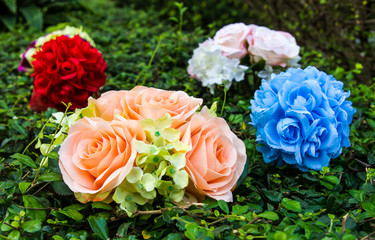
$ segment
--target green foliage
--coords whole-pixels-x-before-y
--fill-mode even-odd
[[[18,21],[22,16],[22,23],[26,22],[28,26],[29,26],[37,30],[41,31],[45,23],[49,25],[52,24],[56,24],[61,21],[65,21],[66,19],[63,12],[71,10],[77,10],[86,7],[85,1],[67,0],[60,1],[48,0],[39,0],[35,1],[31,0],[2,0],[0,3],[0,18],[2,25],[4,26],[0,25],[0,29],[4,27],[9,30],[15,30]]]
[[[242,182],[234,191],[234,203],[229,203],[206,198],[203,204],[177,207],[169,202],[154,200],[155,211],[151,211],[151,204],[144,204],[131,218],[114,203],[78,203],[67,186],[62,181],[58,166],[58,143],[54,149],[43,151],[44,155],[35,146],[53,141],[48,135],[55,134],[58,123],[49,121],[55,109],[39,114],[32,112],[27,106],[32,90],[33,77],[17,73],[19,57],[33,39],[45,33],[16,23],[12,32],[0,33],[0,48],[7,50],[0,52],[0,189],[0,237],[14,239],[183,239],[251,239],[256,238],[279,239],[352,239],[363,238],[374,232],[375,206],[374,168],[375,160],[375,84],[365,85],[357,83],[357,77],[369,69],[351,57],[352,65],[341,64],[345,59],[339,59],[306,43],[303,48],[301,62],[303,66],[314,65],[343,81],[346,89],[351,91],[350,99],[357,110],[351,126],[351,148],[346,148],[340,157],[332,160],[329,168],[303,173],[289,166],[278,168],[265,164],[261,156],[256,150],[255,131],[248,123],[250,119],[249,102],[254,90],[249,82],[257,79],[248,76],[249,80],[233,84],[226,94],[226,101],[222,116],[228,121],[232,130],[245,142],[249,162]],[[66,23],[77,26],[82,25],[94,40],[108,64],[107,71],[108,80],[101,92],[118,89],[130,89],[139,84],[173,90],[184,90],[190,95],[204,98],[205,103],[214,109],[223,107],[224,92],[218,89],[213,96],[186,72],[187,62],[195,48],[221,26],[231,22],[256,22],[247,20],[267,13],[248,9],[250,5],[241,5],[234,1],[218,2],[214,12],[210,2],[204,0],[193,6],[194,1],[176,5],[168,1],[165,5],[152,6],[146,9],[136,9],[137,5],[129,6],[116,5],[110,1],[91,1],[85,7],[86,11],[66,11]],[[14,1],[4,1],[9,11],[21,11],[19,5],[15,8]],[[316,34],[312,40],[324,41],[323,34]],[[199,28],[197,23],[208,23],[206,30]],[[247,11],[249,18],[240,18],[241,11]],[[341,50],[339,46],[328,44],[332,49]],[[307,12],[305,18],[309,19],[314,16]],[[289,28],[290,21],[286,21],[286,26],[282,30]],[[320,1],[319,6],[331,3]],[[313,25],[306,25],[306,29],[313,29]],[[43,10],[43,19],[48,17]]]

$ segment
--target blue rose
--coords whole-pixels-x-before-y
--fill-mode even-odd
[[[304,171],[310,169],[321,170],[323,166],[328,166],[330,159],[340,155],[343,147],[349,147],[349,125],[352,121],[355,111],[350,102],[345,99],[351,94],[343,90],[343,83],[336,80],[332,76],[318,70],[314,67],[309,67],[305,69],[289,69],[285,72],[278,75],[268,82],[263,80],[260,89],[255,92],[254,98],[251,102],[251,123],[257,130],[258,149],[262,154],[266,163],[274,162],[278,165],[289,164],[293,165]]]

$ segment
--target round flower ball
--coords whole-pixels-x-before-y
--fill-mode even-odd
[[[349,134],[349,125],[352,121],[355,110],[347,99],[351,93],[343,91],[343,83],[331,76],[311,66],[304,69],[291,68],[284,72],[277,75],[270,81],[263,80],[260,89],[255,92],[254,98],[251,102],[251,124],[257,129],[257,136],[258,150],[263,154],[264,162],[269,163],[274,162],[278,165],[290,164],[297,167],[302,171],[306,171],[310,169],[319,170],[328,165],[331,159],[340,156],[343,147],[350,147]]]
[[[65,109],[65,104],[72,103],[70,110],[86,107],[88,97],[97,94],[100,86],[104,85],[106,78],[104,71],[107,65],[101,54],[96,48],[92,47],[88,41],[84,40],[78,35],[72,38],[63,35],[44,43],[42,47],[34,55],[35,59],[32,63],[34,70],[33,76],[34,78],[34,87],[31,99],[29,105],[31,109],[39,112],[45,111],[48,107],[55,108],[61,111]]]

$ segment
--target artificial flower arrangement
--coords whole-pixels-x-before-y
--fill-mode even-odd
[[[266,27],[254,25],[255,24],[247,25],[243,23],[235,23],[228,25],[217,31],[213,39],[208,39],[202,43],[195,49],[192,57],[189,61],[188,72],[190,76],[197,79],[202,82],[202,85],[209,88],[211,93],[213,93],[216,85],[220,85],[224,84],[226,88],[230,87],[233,80],[238,81],[242,81],[246,72],[249,68],[244,58],[249,55],[250,64],[255,64],[262,60],[266,61],[264,69],[258,73],[259,78],[270,79],[273,73],[277,73],[281,70],[273,68],[276,66],[285,67],[299,67],[298,62],[300,59],[299,54],[300,48],[296,43],[295,38],[290,34],[286,32],[272,30]]]
[[[106,76],[104,72],[106,65],[101,53],[95,47],[95,43],[86,32],[82,32],[82,28],[67,26],[62,30],[58,30],[41,37],[32,42],[22,55],[22,60],[17,70],[30,73],[34,80],[34,86],[32,96],[29,105],[30,108],[39,112],[44,111],[49,107],[61,110],[65,109],[64,103],[71,103],[71,109],[86,107],[88,97],[96,95],[99,89],[106,81]]]
[[[331,158],[336,158],[341,154],[343,147],[350,147],[349,134],[350,130],[349,125],[352,121],[355,110],[347,99],[351,93],[343,91],[343,83],[332,76],[320,71],[314,67],[308,67],[304,69],[291,68],[284,72],[277,75],[269,81],[263,80],[260,89],[255,92],[254,98],[251,102],[251,123],[257,131],[258,150],[262,153],[265,163],[275,163],[280,166],[288,164],[298,167],[301,171],[314,170],[321,170],[329,164]]]
[[[114,201],[130,215],[140,206],[153,203],[155,199],[165,198],[176,204],[182,204],[199,202],[206,196],[219,200],[233,201],[232,191],[245,168],[246,156],[245,144],[230,129],[225,120],[216,116],[213,110],[204,106],[200,112],[196,112],[202,103],[202,99],[192,97],[182,91],[169,91],[139,86],[131,90],[113,91],[105,92],[99,99],[89,98],[87,108],[77,109],[69,116],[60,112],[54,114],[56,124],[60,123],[61,127],[50,146],[41,146],[42,153],[47,155],[46,149],[52,149],[59,146],[59,166],[64,180],[80,202],[97,201],[109,202]]]

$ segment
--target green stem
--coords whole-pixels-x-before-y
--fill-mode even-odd
[[[61,125],[63,120],[66,116],[70,106],[71,106],[71,102],[70,104],[69,102],[63,116],[60,121],[54,133],[53,138],[52,138],[48,148],[45,155],[44,156],[38,169],[37,170],[36,174],[33,181],[31,185],[34,185],[41,169],[43,165],[42,163],[44,162],[50,152],[52,146],[55,139],[57,133]]]
[[[142,71],[138,76],[136,80],[137,83],[138,81],[144,73],[145,72],[146,72],[143,80],[141,84],[142,85],[144,85],[146,81],[148,71],[150,70],[151,66],[151,65],[156,54],[161,44],[161,42],[164,38],[164,35],[160,35],[158,39],[156,40],[158,41],[155,50],[154,50],[150,59],[147,67],[146,70]]]
[[[222,117],[226,102],[226,99],[228,88],[227,89],[224,85],[224,98],[222,107],[220,115],[220,117]]]
[[[38,139],[40,135],[44,130],[47,125],[50,121],[52,119],[48,119],[47,121],[43,126],[41,130],[37,136],[37,137],[34,138],[26,147],[22,153],[22,155],[26,152],[29,147]]]

